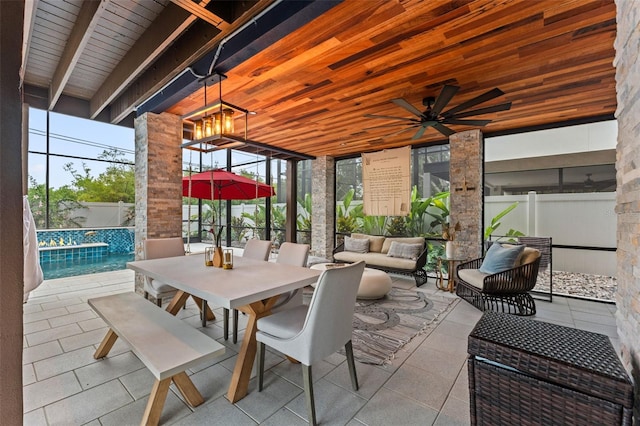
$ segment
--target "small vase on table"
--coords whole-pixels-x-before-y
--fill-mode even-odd
[[[214,248],[213,265],[215,267],[219,267],[220,269],[223,265],[223,254],[222,247],[218,246]]]
[[[448,259],[451,259],[455,257],[455,243],[452,241],[446,241],[445,246],[445,254]]]

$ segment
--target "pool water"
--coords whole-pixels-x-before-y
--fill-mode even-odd
[[[126,269],[126,262],[134,261],[134,253],[129,254],[110,254],[99,259],[91,259],[73,260],[56,262],[43,264],[42,268],[44,275],[44,279],[51,279],[68,277],[82,275],[120,270]]]

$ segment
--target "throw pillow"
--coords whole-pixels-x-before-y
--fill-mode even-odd
[[[367,253],[369,250],[369,240],[364,238],[357,238],[345,237],[344,244],[345,251],[360,253]]]
[[[410,244],[420,244],[424,246],[425,240],[423,237],[387,237],[384,241],[381,249],[381,253],[387,254],[389,249],[392,242],[396,242]]]
[[[401,243],[394,241],[392,241],[386,256],[391,257],[396,257],[409,259],[416,260],[419,255],[422,248],[422,244],[417,244]]]
[[[488,274],[493,274],[513,268],[518,257],[524,249],[524,245],[504,245],[493,243],[486,254],[479,271]]]
[[[385,240],[385,236],[378,236],[366,234],[356,233],[352,233],[350,238],[369,239],[369,252],[381,252],[383,244]]]

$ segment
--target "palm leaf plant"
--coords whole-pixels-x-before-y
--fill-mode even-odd
[[[363,219],[363,208],[362,204],[354,205],[351,209],[351,205],[355,192],[355,191],[352,187],[345,195],[341,203],[337,205],[337,219],[336,224],[338,233],[349,234],[358,230],[361,226],[360,224]]]
[[[484,239],[485,241],[489,240],[491,236],[501,224],[500,220],[518,206],[519,202],[514,202],[491,219],[491,223],[486,227],[484,234]],[[524,236],[525,234],[519,231],[513,229],[509,229],[509,231],[504,235],[507,237],[513,237]]]

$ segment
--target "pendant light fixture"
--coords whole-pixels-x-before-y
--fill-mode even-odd
[[[209,152],[221,149],[242,147],[246,143],[248,128],[247,118],[250,111],[222,101],[222,81],[227,77],[217,73],[203,79],[204,87],[204,106],[183,116],[184,128],[189,140],[183,143],[180,147],[203,152]],[[212,104],[207,103],[207,89],[208,83],[218,83],[219,91],[218,100]],[[244,133],[242,137],[235,134],[235,123],[236,117],[244,115]]]

